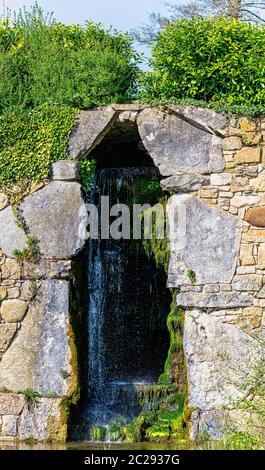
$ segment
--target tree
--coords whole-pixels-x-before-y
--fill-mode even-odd
[[[248,21],[258,21],[265,22],[260,13],[260,10],[265,10],[265,1],[261,0],[255,0],[251,1],[247,0],[197,0],[195,1],[189,1],[185,4],[181,4],[171,1],[166,3],[169,12],[169,16],[163,16],[159,13],[154,12],[149,15],[149,24],[145,24],[135,29],[132,34],[139,43],[148,44],[152,44],[158,33],[164,29],[171,21],[182,18],[201,17],[207,17],[211,15],[218,16],[226,16],[230,18],[241,19]]]

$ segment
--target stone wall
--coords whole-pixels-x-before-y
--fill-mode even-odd
[[[265,322],[265,188],[265,121],[258,119],[252,122],[245,118],[233,118],[205,109],[171,106],[154,108],[126,105],[115,105],[107,108],[81,112],[76,128],[69,142],[68,159],[54,164],[51,180],[33,186],[31,193],[23,199],[15,213],[4,194],[0,194],[0,359],[0,439],[64,440],[67,433],[67,421],[63,404],[74,394],[77,384],[75,348],[72,340],[70,307],[69,302],[72,273],[72,260],[83,249],[84,241],[80,236],[86,225],[85,208],[79,183],[78,160],[89,155],[108,133],[129,126],[137,127],[143,143],[164,178],[161,184],[171,195],[168,205],[171,241],[171,253],[167,286],[178,289],[177,304],[185,309],[185,329],[184,342],[187,365],[189,405],[193,411],[191,418],[190,434],[193,439],[206,430],[212,438],[220,438],[223,423],[237,415],[230,402],[242,396],[242,383],[263,353],[260,335]],[[15,249],[23,250],[27,245],[29,233],[37,238],[40,251],[40,260],[18,263],[13,254]],[[38,404],[33,407],[27,398],[27,388],[39,393]],[[18,223],[22,216],[24,226]]]

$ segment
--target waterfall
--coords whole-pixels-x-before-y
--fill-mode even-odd
[[[110,422],[117,419],[130,420],[142,410],[136,390],[155,383],[163,368],[168,346],[166,324],[165,318],[168,311],[168,296],[161,290],[161,286],[165,281],[152,260],[147,259],[141,240],[105,240],[100,238],[88,242],[88,288],[89,294],[88,327],[87,407],[85,413],[90,426],[98,424],[107,426]],[[110,208],[113,204],[122,203],[131,206],[133,202],[142,203],[152,203],[152,195],[145,201],[147,183],[158,181],[156,171],[151,168],[110,168],[96,171],[95,186],[88,196],[90,202],[100,207],[101,196],[110,196]]]

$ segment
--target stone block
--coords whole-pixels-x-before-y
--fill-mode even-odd
[[[169,232],[171,247],[171,253],[169,267],[169,286],[174,287],[187,283],[188,279],[187,273],[191,268],[196,276],[196,283],[201,285],[206,284],[229,283],[234,275],[240,242],[241,230],[241,223],[235,217],[207,204],[192,196],[179,194],[171,197],[168,203],[168,211],[170,231]]]
[[[67,281],[50,280],[41,282],[38,291],[38,301],[31,304],[16,337],[0,362],[0,389],[4,387],[10,390],[22,390],[30,387],[41,394],[54,393],[58,396],[63,396],[67,394],[69,381],[63,378],[60,371],[65,370],[72,374],[71,363],[72,355],[69,344],[68,332],[70,328],[69,307],[69,285]],[[16,328],[12,323],[8,327]]]
[[[175,175],[161,181],[161,185],[162,189],[166,191],[177,192],[185,192],[196,191],[201,188],[203,184],[209,184],[210,178],[204,175],[194,174],[178,174],[180,175]]]
[[[258,274],[247,274],[245,275],[237,275],[234,277],[232,285],[233,285],[233,289],[237,291],[250,291],[255,292],[260,290],[262,286],[262,275]]]
[[[242,142],[240,138],[241,137],[233,136],[232,137],[228,137],[223,139],[222,142],[222,146],[223,150],[238,150],[242,148]]]
[[[244,147],[236,153],[235,156],[234,160],[236,164],[253,163],[259,163],[261,159],[261,150],[260,148],[250,147]]]
[[[177,295],[177,304],[182,307],[199,308],[235,308],[243,306],[251,306],[253,303],[253,296],[246,292],[225,292],[221,291],[223,292],[210,294],[208,293],[201,294],[195,293],[181,293]]]
[[[0,415],[14,415],[19,416],[21,413],[25,405],[25,399],[22,395],[18,395],[13,393],[6,393],[0,392]]]
[[[12,299],[14,300],[6,300],[2,303],[0,311],[1,316],[4,320],[6,322],[10,323],[14,323],[21,322],[23,319],[27,311],[28,307],[28,303],[22,300],[16,299]]]
[[[80,178],[80,163],[74,160],[61,160],[52,164],[52,180],[71,181],[78,181]]]
[[[84,201],[82,197],[80,184],[73,182],[53,181],[48,185],[22,201],[20,209],[30,231],[37,239],[41,254],[46,257],[63,258],[70,258],[75,256],[83,247],[85,243],[84,235],[87,223],[86,217],[87,213]]]
[[[211,185],[214,186],[221,186],[228,185],[230,184],[232,179],[232,175],[228,173],[221,173],[219,174],[212,174],[210,178]]]

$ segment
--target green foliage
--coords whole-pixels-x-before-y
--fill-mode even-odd
[[[224,439],[224,445],[225,449],[230,450],[256,450],[260,449],[261,445],[259,438],[257,436],[251,435],[251,433],[244,431],[232,431],[231,429],[231,431],[227,433]]]
[[[67,106],[49,105],[44,105],[34,111],[30,111],[10,117],[6,116],[0,116],[0,188],[3,189],[16,185],[25,186],[26,183],[33,180],[38,181],[48,177],[50,170],[50,164],[55,161],[65,158],[69,136],[76,122],[76,110]]]
[[[152,60],[153,72],[146,72],[142,87],[142,99],[148,101],[157,99],[166,101],[187,98],[230,105],[259,106],[264,108],[265,102],[265,40],[264,27],[222,17],[223,18],[194,18],[187,20],[183,19],[172,22],[158,37],[153,47]]]
[[[91,431],[92,437],[94,441],[104,441],[106,436],[106,429],[104,426],[98,425],[96,425],[92,427]]]
[[[167,273],[168,269],[170,252],[170,244],[169,240],[167,236],[167,225],[166,218],[155,217],[155,213],[153,215],[152,234],[151,239],[143,239],[143,245],[144,249],[148,257],[154,257],[157,266],[163,268]],[[165,237],[160,239],[156,237],[156,233],[159,232],[159,228],[158,224],[164,223],[164,229]],[[166,214],[166,209],[168,198],[169,197],[165,196],[160,199],[158,203],[163,205],[164,209],[164,214]]]
[[[168,384],[173,381],[170,375],[170,370],[172,362],[172,357],[175,352],[179,352],[183,350],[183,318],[184,312],[177,307],[176,300],[176,291],[173,292],[171,307],[169,314],[167,318],[167,326],[169,331],[170,337],[170,343],[169,347],[168,354],[164,367],[164,372],[160,375],[159,379],[159,383]]]
[[[93,160],[85,160],[81,162],[80,174],[82,187],[84,191],[86,193],[92,189],[94,177],[97,161],[92,159]]]
[[[190,280],[192,284],[195,284],[196,282],[196,274],[190,267],[187,271],[187,276],[189,280]]]
[[[21,109],[35,108],[45,103],[64,104],[81,108],[87,108],[104,105],[114,102],[128,102],[134,96],[140,56],[132,49],[132,39],[126,34],[122,34],[114,30],[105,28],[101,25],[86,20],[84,26],[74,25],[65,25],[56,21],[52,15],[45,16],[41,8],[36,4],[28,10],[23,9],[16,15],[13,21],[8,20],[0,22],[0,113],[10,110],[16,112]]]
[[[30,408],[38,405],[40,396],[40,394],[36,391],[31,388],[26,388],[28,389],[20,390],[16,393],[22,395],[25,397],[28,407]]]
[[[15,249],[13,252],[13,256],[16,258],[19,263],[23,263],[23,261],[29,261],[36,262],[39,260],[40,254],[40,250],[38,245],[38,241],[35,236],[29,235],[28,235],[26,239],[27,247],[22,250]]]

